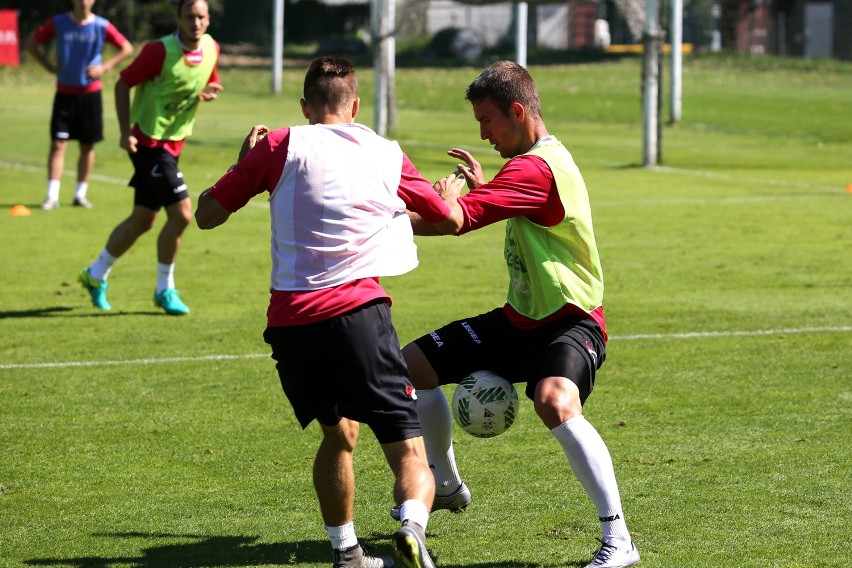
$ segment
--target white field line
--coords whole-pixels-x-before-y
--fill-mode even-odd
[[[47,363],[17,364],[0,364],[0,369],[29,369],[131,365],[144,365],[168,363],[253,359],[270,357],[270,353],[260,353],[237,355],[209,355],[190,357],[151,358],[127,360],[53,362]],[[830,326],[826,327],[789,328],[766,330],[702,332],[691,332],[664,334],[640,334],[609,337],[610,341],[657,340],[664,339],[722,338],[727,337],[762,336],[811,333],[825,333],[852,332],[852,326]]]
[[[732,331],[722,331],[690,332],[663,334],[639,334],[619,336],[611,336],[609,340],[623,341],[657,339],[680,339],[703,338],[777,335],[792,334],[815,333],[848,332],[852,331],[852,326],[831,326],[827,327],[793,328],[766,330]]]
[[[44,168],[21,163],[15,163],[0,161],[0,169],[23,171],[29,173],[33,173],[44,174]],[[92,173],[89,180],[92,180],[113,185],[127,186],[129,178],[123,179]],[[248,203],[248,206],[259,208],[268,209],[268,202],[258,202],[253,200]],[[68,177],[72,177],[76,176],[76,172],[69,170],[63,170],[63,176]],[[190,196],[197,197],[202,192],[196,191],[190,191]]]
[[[818,190],[817,194],[812,193],[796,195],[753,196],[707,199],[698,198],[692,199],[670,199],[623,201],[614,202],[604,201],[595,202],[595,206],[619,206],[633,204],[645,204],[649,205],[664,204],[675,204],[736,203],[805,199],[812,198],[816,195],[822,196],[843,194],[842,188],[830,185],[779,179],[746,177],[718,172],[661,166],[652,166],[646,169],[662,173],[727,181],[746,182],[753,185],[757,185],[808,190]],[[398,140],[403,147],[408,146],[448,150],[445,146],[436,143],[411,140]],[[588,159],[583,162],[605,166],[616,167],[622,167],[628,164],[610,160]],[[473,153],[483,151],[482,147],[471,147],[459,146]]]
[[[813,199],[815,197],[836,197],[844,193],[837,188],[829,185],[764,178],[745,178],[723,173],[661,166],[655,166],[650,169],[663,173],[740,182],[744,181],[754,185],[795,188],[811,191],[804,194],[797,194],[701,198],[703,197],[611,201],[601,200],[595,201],[595,207],[618,207],[642,205],[690,205],[755,203]],[[44,168],[25,164],[0,161],[0,169],[10,169],[24,171],[30,173],[43,173]],[[91,179],[105,183],[126,186],[128,181],[92,173]],[[437,144],[407,140],[402,142],[409,146],[438,147]],[[587,160],[593,163],[612,166],[623,166],[624,164],[603,160]],[[251,200],[248,205],[252,207],[268,209],[268,203]],[[67,169],[62,175],[73,176],[77,174]],[[193,197],[197,196],[201,192],[189,192]]]
[[[145,365],[166,363],[208,361],[253,359],[255,358],[270,357],[270,353],[264,354],[224,355],[210,355],[190,357],[146,358],[142,359],[126,360],[86,361],[57,362],[28,364],[4,364],[0,365],[0,369],[21,369],[44,368],[83,367],[109,366],[126,365]]]

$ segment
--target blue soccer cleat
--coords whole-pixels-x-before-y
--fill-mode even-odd
[[[168,288],[159,293],[155,291],[154,296],[154,304],[164,310],[169,315],[184,315],[190,313],[190,308],[183,303],[180,298],[177,290],[173,288]]]
[[[111,306],[108,302],[106,296],[109,286],[106,280],[97,280],[93,278],[87,268],[78,275],[78,280],[81,284],[90,294],[93,305],[97,308],[103,310],[111,310]]]

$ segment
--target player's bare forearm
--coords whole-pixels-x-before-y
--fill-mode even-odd
[[[220,205],[215,198],[211,197],[207,189],[199,196],[198,205],[195,214],[196,225],[203,230],[207,230],[212,229],[221,225],[227,221],[232,213]]]
[[[442,235],[435,226],[435,225],[426,221],[418,214],[412,211],[408,210],[407,211],[412,227],[413,233],[419,236],[437,236]]]

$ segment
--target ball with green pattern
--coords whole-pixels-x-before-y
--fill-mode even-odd
[[[452,399],[452,413],[457,424],[467,433],[478,438],[491,438],[503,433],[512,425],[516,418],[519,408],[518,392],[510,382],[488,370],[481,370],[473,373],[461,380],[454,391]]]

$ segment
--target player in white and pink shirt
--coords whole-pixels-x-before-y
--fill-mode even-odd
[[[393,536],[396,553],[404,566],[434,567],[425,545],[425,530],[436,487],[428,466],[413,389],[390,316],[390,297],[381,286],[380,277],[406,273],[418,265],[409,210],[416,212],[423,221],[449,232],[449,208],[396,144],[354,121],[360,104],[354,70],[347,60],[324,57],[313,60],[306,75],[302,111],[310,124],[269,131],[265,126],[255,126],[245,141],[237,164],[199,198],[195,219],[201,229],[211,229],[223,223],[258,194],[268,193],[271,218],[271,298],[264,340],[271,345],[281,384],[303,428],[317,419],[324,435],[314,466],[314,480],[322,515],[334,552],[335,568],[381,568],[393,565],[391,560],[365,555],[357,541],[353,523],[355,481],[351,459],[361,422],[369,425],[379,441],[395,477],[394,496],[400,504],[401,527]]]

